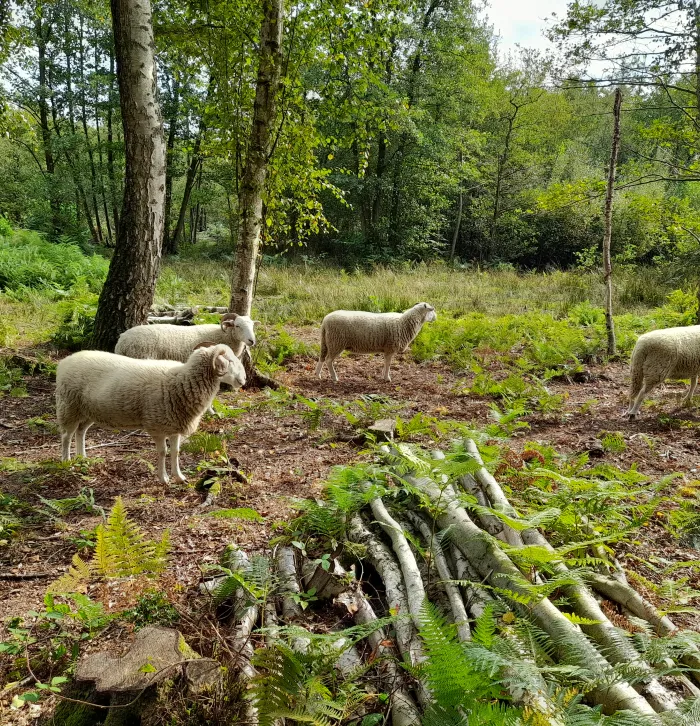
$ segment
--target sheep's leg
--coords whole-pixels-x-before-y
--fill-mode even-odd
[[[62,452],[62,461],[68,461],[71,459],[71,441],[78,427],[77,423],[66,428],[61,434]]]
[[[325,362],[328,369],[331,375],[331,377],[334,382],[338,382],[338,378],[337,373],[334,366],[334,362],[337,356],[337,355],[327,357]]]
[[[315,371],[315,375],[319,378],[323,377],[322,376],[322,370],[324,362],[324,358],[320,358],[318,362]]]
[[[646,394],[654,388],[658,384],[645,381],[642,386],[634,401],[626,413],[631,419],[634,419],[637,415]]]
[[[87,422],[87,423],[79,425],[77,430],[76,437],[76,452],[77,456],[86,457],[86,445],[85,441],[86,435],[87,430],[91,427],[93,422]]]
[[[693,395],[697,385],[698,380],[698,376],[696,375],[690,378],[690,382],[689,389],[687,394],[683,401],[683,406],[690,406],[691,404]]]
[[[179,454],[181,438],[180,434],[175,435],[170,437],[169,443],[170,443],[171,470],[171,474],[176,483],[182,483],[187,480],[180,470],[179,461]]]
[[[157,468],[158,478],[162,484],[167,484],[169,480],[166,468],[166,452],[167,454],[166,437],[163,435],[153,435],[158,456]]]
[[[393,351],[392,353],[385,353],[384,355],[385,361],[383,375],[383,380],[391,382],[390,368],[394,355]]]

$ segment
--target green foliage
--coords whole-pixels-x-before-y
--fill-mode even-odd
[[[63,317],[58,327],[51,337],[51,341],[57,348],[72,351],[80,350],[90,345],[94,327],[94,320],[97,309],[97,296],[81,295],[77,299],[68,301],[63,304]]]
[[[180,616],[177,610],[162,592],[158,591],[150,591],[143,594],[132,608],[122,613],[123,618],[135,624],[138,629],[147,625],[159,625],[166,626],[171,625],[179,620]]]
[[[425,647],[427,660],[423,668],[424,677],[434,700],[424,715],[423,723],[438,726],[458,725],[473,721],[482,724],[504,725],[517,723],[520,711],[512,706],[497,703],[502,694],[501,684],[497,676],[500,667],[505,665],[500,658],[492,657],[488,649],[491,645],[494,631],[493,616],[489,610],[485,612],[475,630],[474,642],[477,647],[468,648],[457,640],[455,628],[447,624],[444,618],[432,603],[425,601],[421,609],[419,633]]]
[[[82,488],[77,496],[60,499],[47,499],[41,496],[38,497],[48,510],[51,516],[63,517],[73,511],[82,510],[90,514],[98,514],[103,517],[105,516],[104,509],[95,503],[93,488]]]
[[[359,626],[326,634],[314,634],[305,629],[289,627],[276,630],[277,639],[270,646],[256,650],[252,663],[258,670],[258,675],[253,679],[250,695],[258,707],[261,726],[270,726],[279,718],[322,726],[351,723],[372,703],[364,687],[365,675],[372,665],[362,665],[346,678],[341,677],[334,666],[340,655],[376,630],[387,625],[387,620],[383,619],[366,626]],[[291,645],[299,636],[308,639],[308,646],[303,653],[293,649]]]
[[[166,530],[160,542],[156,542],[146,539],[136,524],[129,520],[121,497],[117,497],[105,524],[97,527],[95,548],[92,560],[88,562],[83,561],[77,553],[73,558],[73,564],[66,573],[49,585],[48,591],[52,593],[80,592],[93,577],[122,577],[143,574],[157,574],[163,570],[170,539]]]
[[[108,261],[99,255],[85,255],[78,245],[66,243],[60,244],[49,242],[36,233],[28,232],[17,232],[12,235],[0,235],[0,290],[10,291],[20,293],[27,288],[47,289],[57,294],[64,294],[78,283],[93,292],[98,292],[106,276]]]
[[[23,380],[23,374],[22,370],[12,365],[4,358],[0,358],[0,397],[7,395],[14,397],[25,397],[27,394],[26,387]]]
[[[6,494],[0,491],[0,547],[8,544],[10,539],[15,535],[22,525],[22,520],[20,514],[22,506],[19,500],[12,495]]]
[[[105,613],[101,603],[92,601],[87,595],[75,593],[62,597],[63,602],[59,602],[51,593],[44,596],[44,608],[39,611],[30,611],[23,617],[15,617],[8,621],[6,631],[10,637],[0,644],[0,656],[17,658],[11,676],[19,680],[26,671],[28,657],[34,675],[48,680],[35,682],[34,689],[21,694],[19,698],[32,702],[39,700],[44,695],[59,692],[58,686],[69,679],[59,675],[65,672],[77,661],[84,643],[94,637],[110,623],[111,616]]]

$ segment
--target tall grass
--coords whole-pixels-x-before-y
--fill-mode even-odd
[[[542,273],[522,273],[512,270],[481,271],[453,269],[441,264],[422,264],[398,269],[379,267],[370,272],[311,266],[267,266],[259,272],[254,309],[256,316],[270,323],[316,324],[329,311],[337,309],[353,309],[377,312],[402,310],[422,300],[431,302],[444,314],[456,319],[472,313],[492,315],[510,315],[536,311],[548,313],[556,318],[565,318],[576,305],[586,301],[595,306],[603,306],[603,289],[601,276],[593,272],[557,271]],[[165,263],[157,291],[158,302],[179,303],[227,304],[229,297],[229,270],[222,268],[221,262],[187,260]],[[663,271],[625,269],[617,273],[615,308],[617,313],[640,313],[662,303],[674,287],[664,279]]]

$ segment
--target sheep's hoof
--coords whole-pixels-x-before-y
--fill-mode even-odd
[[[176,484],[181,484],[186,483],[187,479],[183,476],[174,476],[172,481]]]
[[[626,420],[633,421],[637,419],[639,414],[633,412],[627,411],[623,414],[623,418],[627,418],[628,419]]]

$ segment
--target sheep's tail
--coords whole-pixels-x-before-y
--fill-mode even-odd
[[[630,386],[630,406],[632,406],[643,385],[644,377],[643,363],[646,356],[642,347],[636,345],[632,354],[630,366],[631,381]]]

